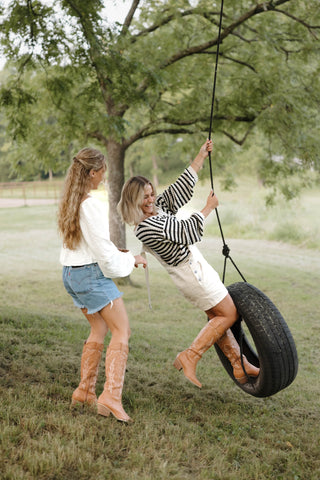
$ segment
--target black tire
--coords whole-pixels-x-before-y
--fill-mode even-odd
[[[248,383],[239,384],[233,375],[233,370],[229,361],[217,345],[215,347],[221,362],[234,382],[247,393],[257,397],[267,397],[275,394],[290,385],[296,377],[298,369],[298,358],[295,344],[290,331],[280,312],[266,295],[254,286],[244,282],[238,282],[227,287],[240,316],[239,320],[232,327],[233,333],[239,344],[242,342],[242,351],[253,365],[261,368],[258,378],[250,378]],[[251,345],[242,328],[243,321],[246,325],[255,344]]]

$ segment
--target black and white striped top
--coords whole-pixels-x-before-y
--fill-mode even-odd
[[[160,256],[163,261],[169,265],[176,266],[188,258],[190,252],[188,246],[200,241],[203,235],[204,217],[201,212],[195,212],[187,220],[178,220],[175,216],[179,208],[186,204],[192,197],[193,193],[193,189],[198,177],[190,166],[182,174],[175,183],[171,184],[164,192],[157,197],[155,204],[158,208],[158,214],[147,218],[140,223],[135,230],[136,237],[144,244]]]

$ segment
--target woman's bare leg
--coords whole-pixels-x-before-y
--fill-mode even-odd
[[[99,313],[104,321],[107,327],[110,329],[111,335],[110,345],[117,344],[128,344],[129,338],[131,333],[129,324],[129,320],[124,303],[121,297],[115,300],[102,309]]]
[[[108,332],[108,327],[105,321],[99,312],[92,314],[87,314],[87,309],[81,309],[84,315],[88,321],[90,325],[91,329],[89,336],[86,343],[92,342],[99,343],[103,344],[105,337]]]
[[[244,355],[241,362],[241,358],[240,347],[233,334],[230,329],[237,319],[238,315],[236,308],[230,295],[228,295],[225,299],[216,306],[206,312],[210,320],[215,323],[222,320],[224,325],[228,325],[227,329],[221,337],[216,342],[224,354],[229,360],[233,368],[234,377],[242,384],[248,382],[248,376],[256,377],[259,373],[259,369],[253,365],[249,363]],[[244,372],[242,364],[244,365],[245,370]]]
[[[118,299],[100,311],[101,315],[111,332],[111,340],[106,353],[105,365],[106,381],[104,385],[104,389],[97,402],[98,409],[98,413],[104,416],[108,416],[111,412],[118,420],[126,422],[131,420],[124,410],[122,404],[122,392],[126,368],[128,353],[128,344],[130,333],[129,321],[122,297]]]
[[[226,327],[224,331],[232,326],[236,321],[238,317],[238,313],[235,306],[229,293],[225,298],[215,306],[206,311],[205,312],[209,319],[209,320],[214,319],[216,324],[222,323]]]
[[[230,295],[228,294],[220,303],[205,312],[209,318],[208,323],[199,333],[192,343],[189,348],[178,354],[173,365],[179,370],[183,369],[184,375],[194,384],[200,388],[202,386],[196,376],[196,367],[198,362],[204,353],[217,341],[221,338],[224,334],[235,322],[238,316],[237,311]]]

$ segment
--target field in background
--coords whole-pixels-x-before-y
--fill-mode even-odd
[[[266,206],[265,200],[269,190],[262,187],[254,178],[242,176],[238,181],[237,188],[229,192],[222,190],[219,179],[215,179],[215,192],[219,199],[220,204],[218,210],[224,234],[227,238],[258,239],[263,239],[282,242],[312,249],[320,249],[320,222],[319,218],[320,204],[320,188],[306,190],[297,198],[289,201],[280,196],[276,200],[275,206]],[[0,184],[0,208],[19,206],[29,206],[50,203],[57,204],[61,195],[62,181],[58,180],[53,181],[31,182]],[[194,197],[184,210],[184,214],[188,214],[195,209],[199,209],[203,207],[210,188],[208,180],[197,184]],[[214,213],[206,220],[206,236],[219,236],[218,224]],[[107,201],[107,193],[104,187],[100,185],[99,192],[92,192],[103,200]],[[160,187],[159,192],[164,188]]]
[[[215,192],[219,200],[218,210],[224,234],[228,238],[256,239],[277,241],[314,249],[320,249],[320,221],[319,217],[320,205],[320,188],[306,190],[298,197],[289,201],[280,196],[276,197],[274,206],[266,206],[266,197],[269,191],[257,183],[253,178],[241,177],[238,181],[238,185],[236,189],[229,192],[223,191],[220,185],[219,179],[215,179]],[[202,207],[209,191],[210,186],[206,183],[196,185],[196,193],[192,205],[197,208]],[[206,233],[209,237],[219,235],[218,225],[214,213],[207,222]]]
[[[0,449],[1,478],[8,480],[89,480],[320,480],[320,450],[319,417],[320,400],[319,363],[320,260],[317,245],[308,250],[304,238],[297,245],[267,240],[269,233],[282,223],[299,224],[309,242],[318,231],[319,192],[310,192],[292,208],[280,203],[275,210],[257,208],[264,203],[247,185],[239,193],[218,195],[221,200],[219,211],[232,257],[249,282],[264,291],[280,309],[296,341],[299,359],[299,370],[296,380],[288,388],[269,398],[259,399],[243,393],[229,378],[213,349],[206,353],[199,364],[198,375],[204,385],[201,391],[189,383],[171,366],[177,352],[187,347],[206,321],[205,315],[193,308],[178,294],[164,270],[151,257],[150,276],[153,311],[149,310],[143,269],[136,269],[131,276],[133,285],[121,286],[131,323],[130,351],[123,395],[125,410],[135,419],[132,426],[121,425],[112,418],[98,417],[94,411],[87,409],[70,410],[70,397],[78,383],[82,345],[88,334],[88,323],[73,306],[62,285],[59,262],[59,241],[56,229],[56,205],[0,209],[0,250],[1,266],[0,289]],[[206,257],[221,274],[222,268],[221,241],[214,216],[207,224],[205,238],[200,247]],[[208,192],[205,186],[199,185],[192,208],[200,208]],[[238,274],[228,261],[226,285],[240,280]],[[140,247],[129,228],[127,235],[129,249],[138,254]],[[103,360],[97,386],[98,395],[102,390],[104,381]],[[238,232],[242,224],[247,225],[242,236]],[[232,213],[233,221],[227,222]]]
[[[11,199],[14,198],[21,199],[26,202],[31,199],[54,199],[57,203],[58,199],[59,201],[63,180],[56,180],[49,181],[44,181],[22,182],[12,182],[0,183],[0,199],[7,198]]]

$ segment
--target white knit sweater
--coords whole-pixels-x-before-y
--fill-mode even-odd
[[[80,225],[82,234],[82,238],[79,245],[75,250],[71,250],[62,246],[60,254],[60,263],[65,266],[77,266],[89,264],[97,262],[103,273],[106,277],[113,278],[123,277],[128,275],[133,271],[135,260],[131,252],[120,252],[110,239],[107,206],[102,202],[96,198],[90,196],[80,204]]]

